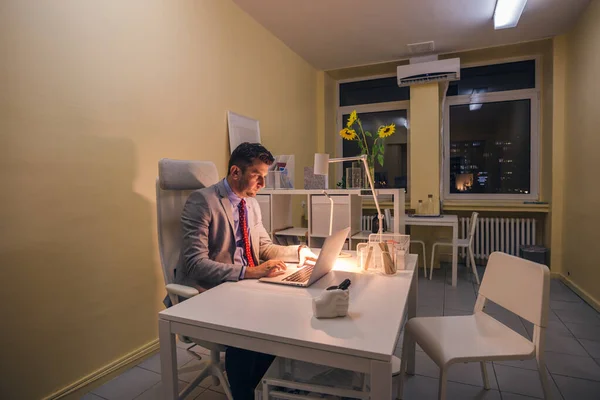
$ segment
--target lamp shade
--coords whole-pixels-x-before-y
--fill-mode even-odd
[[[328,175],[329,158],[329,154],[323,153],[315,153],[314,162],[314,172],[312,172],[316,175]]]

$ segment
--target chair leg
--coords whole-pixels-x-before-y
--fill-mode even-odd
[[[233,397],[230,390],[229,382],[227,378],[224,374],[222,370],[217,366],[215,366],[214,374],[218,376],[218,378],[221,382],[221,385],[224,392],[228,400],[233,400]]]
[[[438,395],[438,399],[441,400],[445,400],[446,398],[447,382],[447,371],[445,365],[444,367],[440,367],[439,388]]]
[[[432,247],[431,263],[430,266],[430,274],[429,278],[430,280],[432,279],[433,267],[435,252],[435,250],[437,243],[434,243]]]
[[[474,259],[474,255],[471,247],[469,245],[468,251],[471,261],[471,266],[476,279],[477,284],[479,285],[480,283],[480,281],[476,267],[476,264]]]
[[[406,349],[408,349],[408,346],[412,345],[412,342],[409,331],[405,329],[402,348],[402,352],[403,356],[401,357],[400,370],[398,377],[399,381],[398,382],[397,392],[396,395],[397,399],[402,399],[403,395],[403,391],[405,378],[407,367],[407,359],[404,355],[406,354]]]
[[[218,366],[220,363],[220,352],[215,350],[211,350],[211,362],[216,365]],[[220,382],[219,381],[219,377],[218,377],[214,375],[212,377],[212,384],[215,386],[219,386]]]
[[[486,390],[490,390],[490,386],[489,381],[486,364],[485,362],[480,362],[480,364],[482,376],[484,387]]]
[[[541,383],[544,396],[544,399],[551,399],[550,389],[548,381],[548,377],[546,371],[545,362],[542,355],[538,355],[536,358],[538,369],[539,376]]]
[[[423,252],[423,263],[424,273],[424,277],[427,278],[427,273],[426,256],[426,249],[425,244],[424,242],[420,244],[422,244]]]
[[[194,380],[185,387],[183,391],[179,393],[179,399],[185,399],[203,380],[210,376],[211,376],[212,372],[213,372],[211,366],[207,366]]]

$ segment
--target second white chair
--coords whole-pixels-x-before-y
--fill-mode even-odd
[[[427,276],[426,255],[426,247],[424,241],[419,240],[415,240],[411,239],[409,244],[413,244],[422,246],[423,258],[422,256],[424,273],[425,279]],[[417,267],[417,273],[418,271],[418,265]]]
[[[478,274],[474,257],[473,246],[473,240],[477,224],[478,212],[473,212],[470,219],[469,229],[467,238],[463,239],[458,239],[457,246],[459,248],[467,248],[466,266],[468,270],[470,259],[472,270],[475,276],[477,284],[480,284],[480,280]],[[436,246],[453,246],[452,242],[437,242],[433,244],[432,250],[430,270],[430,281],[432,278],[433,266]]]
[[[455,363],[480,362],[483,381],[485,389],[490,389],[485,361],[498,361],[536,359],[544,398],[549,399],[549,387],[544,358],[545,331],[548,321],[550,286],[550,272],[546,266],[502,253],[496,252],[490,256],[476,302],[473,315],[463,316],[419,317],[410,319],[405,326],[403,353],[416,342],[422,349],[440,368],[440,374],[438,399],[446,399],[448,368]],[[528,321],[534,324],[532,341],[522,336],[483,311],[486,300],[490,300]],[[401,364],[399,395],[401,399],[406,361],[402,359]]]

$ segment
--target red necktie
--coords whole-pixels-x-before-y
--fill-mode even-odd
[[[255,266],[253,258],[251,251],[250,241],[249,240],[247,223],[246,219],[245,206],[246,202],[242,198],[238,206],[239,214],[239,222],[242,229],[243,241],[244,241],[245,255],[248,262],[248,267],[253,267]]]

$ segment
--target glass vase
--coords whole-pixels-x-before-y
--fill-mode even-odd
[[[375,177],[374,172],[374,166],[370,164],[369,163],[368,172],[373,182],[374,187],[376,187]],[[366,172],[365,171],[365,176],[363,180],[363,188],[368,189],[370,189],[370,186],[369,179]]]
[[[346,189],[361,189],[362,187],[363,174],[359,164],[352,164],[352,167],[346,169]]]

